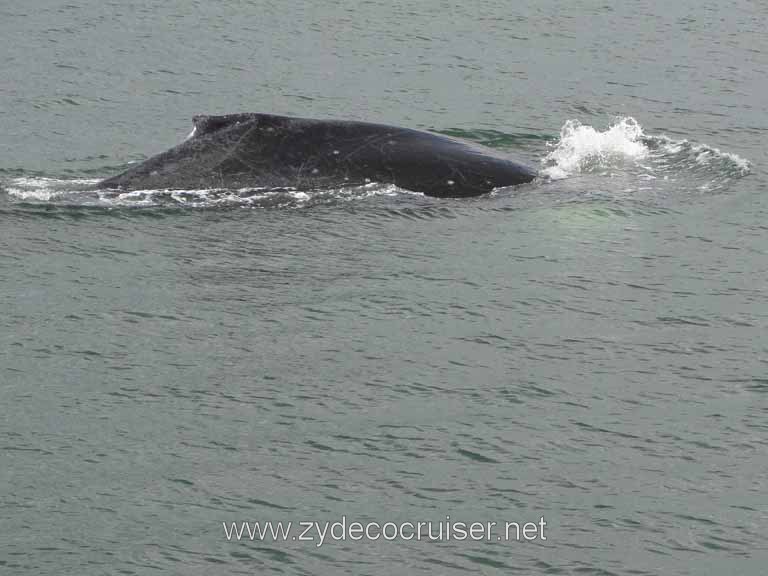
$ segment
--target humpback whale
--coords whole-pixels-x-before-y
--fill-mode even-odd
[[[120,190],[289,188],[301,190],[365,185],[370,182],[393,184],[404,189],[438,197],[462,197],[479,195],[498,188],[529,182],[536,176],[535,171],[490,148],[444,135],[424,131],[356,121],[321,120],[256,113],[245,113],[219,116],[195,116],[193,132],[182,143],[100,183],[99,187]]]

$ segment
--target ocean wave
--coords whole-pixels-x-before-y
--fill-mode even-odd
[[[9,180],[3,187],[11,199],[21,202],[79,206],[106,207],[184,207],[199,208],[222,207],[300,207],[309,205],[359,200],[376,196],[392,196],[400,194],[413,194],[395,186],[372,183],[360,186],[325,190],[300,190],[289,188],[274,189],[258,188],[246,188],[235,190],[221,189],[175,190],[166,189],[125,191],[98,188],[99,179],[62,179],[43,177],[20,177]]]
[[[647,135],[642,127],[633,117],[620,117],[602,131],[573,119],[567,120],[561,129],[558,139],[547,144],[550,150],[542,161],[541,175],[552,180],[557,180],[581,174],[595,174],[613,176],[618,173],[634,175],[644,181],[660,179],[674,182],[684,179],[702,190],[719,187],[732,179],[742,177],[750,173],[751,165],[749,161],[737,155],[706,144],[692,142],[686,139],[676,140],[664,135]]]

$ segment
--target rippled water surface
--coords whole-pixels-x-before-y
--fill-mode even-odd
[[[544,2],[416,3],[114,2],[40,0],[0,5],[0,505],[0,574],[479,574],[760,575],[768,558],[768,203],[765,199],[768,71],[765,6],[754,2]],[[500,149],[541,170],[533,183],[471,199],[438,199],[380,184],[336,190],[99,190],[98,181],[177,143],[190,131],[192,115],[245,111],[367,120],[438,131]],[[323,541],[228,539],[223,522],[439,522],[546,522],[545,539],[523,542],[465,538]]]

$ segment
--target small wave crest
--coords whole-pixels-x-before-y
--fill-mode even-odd
[[[606,130],[601,132],[576,120],[567,120],[561,129],[559,140],[547,145],[553,148],[544,159],[543,174],[553,179],[560,179],[575,174],[589,171],[596,167],[604,166],[632,159],[638,160],[647,157],[648,150],[641,140],[644,134],[641,126],[633,118],[627,117],[621,119]]]
[[[551,151],[543,158],[541,174],[554,180],[580,174],[595,174],[614,175],[617,171],[636,175],[642,180],[664,179],[674,181],[679,179],[693,177],[698,188],[704,190],[722,186],[726,181],[747,175],[751,169],[750,162],[733,153],[722,151],[714,147],[684,140],[676,140],[663,135],[648,135],[633,117],[621,117],[603,131],[575,120],[566,121],[557,140],[547,144]]]
[[[237,190],[221,189],[177,190],[141,190],[120,192],[116,190],[98,188],[99,179],[61,179],[42,177],[19,177],[9,181],[2,187],[14,201],[89,207],[132,207],[136,208],[147,207],[173,208],[177,207],[200,208],[223,207],[258,207],[262,208],[293,207],[363,199],[375,196],[392,196],[407,192],[393,185],[367,184],[362,186],[325,190],[312,190],[306,191],[287,188],[276,189],[246,188]]]
[[[7,182],[1,187],[13,198],[34,202],[50,202],[87,193],[86,191],[93,189],[99,181],[98,179],[75,178],[69,179],[62,179],[43,177],[16,177]]]

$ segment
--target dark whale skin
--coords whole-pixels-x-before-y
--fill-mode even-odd
[[[529,182],[536,177],[535,171],[492,149],[451,137],[418,130],[354,121],[320,120],[255,113],[219,116],[198,116],[194,118],[195,129],[190,137],[182,143],[100,183],[100,187],[120,190],[289,188],[303,190],[362,185],[371,182],[393,184],[404,189],[438,197],[463,197],[480,195],[495,189]]]

